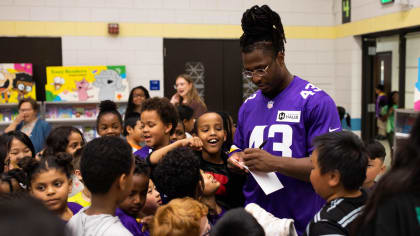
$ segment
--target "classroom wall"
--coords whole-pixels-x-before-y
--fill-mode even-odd
[[[406,42],[407,51],[406,58],[406,76],[405,107],[413,109],[414,107],[414,88],[415,84],[418,80],[419,76],[419,71],[420,45],[420,33],[414,33],[408,34],[406,36],[407,41]]]

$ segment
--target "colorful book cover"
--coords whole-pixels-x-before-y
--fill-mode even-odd
[[[30,97],[36,100],[35,85],[35,81],[33,80],[32,63],[0,63],[0,104],[13,103],[18,103],[22,98],[26,98]]]
[[[59,66],[47,67],[47,71],[46,98],[47,101],[71,101],[75,102],[96,101],[108,100],[119,101],[128,101],[129,89],[125,66],[119,65],[117,66]]]
[[[58,118],[72,118],[73,111],[71,107],[60,107],[62,108],[58,108]]]

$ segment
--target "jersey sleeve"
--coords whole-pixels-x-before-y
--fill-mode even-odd
[[[324,134],[328,132],[341,131],[341,124],[336,106],[334,101],[325,93],[321,96],[313,97],[306,106],[307,114],[305,123],[305,127],[307,131],[307,137],[308,151],[310,155],[314,148],[312,144],[312,140],[316,137],[320,135]]]

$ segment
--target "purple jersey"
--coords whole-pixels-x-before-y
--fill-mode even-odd
[[[134,151],[134,155],[141,158],[145,160],[149,154],[153,151],[152,148],[148,147],[149,146],[146,146],[142,147],[139,151],[138,149],[135,153]]]
[[[341,126],[336,106],[330,96],[310,83],[295,76],[292,82],[280,93],[273,99],[266,98],[259,90],[245,101],[239,110],[237,126],[234,141],[234,145],[241,149],[252,148],[258,148],[267,139],[264,150],[280,158],[290,157],[297,158],[309,157],[314,148],[311,144],[313,138],[324,133],[341,130]],[[276,173],[284,188],[266,196],[253,177],[249,175],[243,189],[247,204],[254,202],[277,217],[282,218],[294,218],[297,231],[301,234],[305,227],[315,214],[320,209],[324,202],[314,191],[310,183]]]
[[[124,211],[117,207],[115,215],[118,216],[121,222],[127,230],[129,230],[133,235],[134,236],[149,236],[149,232],[142,232],[142,230],[141,230],[143,226],[142,224],[137,222],[137,221],[134,217],[127,215]]]

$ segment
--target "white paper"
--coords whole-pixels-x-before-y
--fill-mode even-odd
[[[265,173],[267,172],[250,171],[250,172],[254,178],[266,195],[268,195],[274,192],[283,188],[285,188],[284,187],[280,181],[275,173],[273,172]]]

